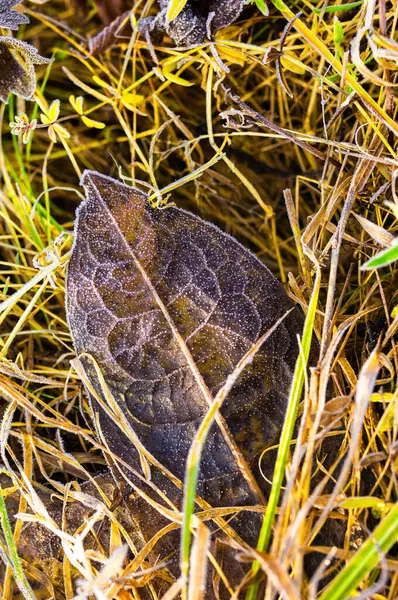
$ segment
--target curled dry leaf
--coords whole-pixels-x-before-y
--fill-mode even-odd
[[[91,55],[95,56],[111,48],[124,39],[125,42],[127,36],[130,37],[132,33],[132,30],[129,18],[130,11],[127,11],[114,19],[109,25],[104,28],[95,36],[89,39],[89,50]]]
[[[345,411],[351,403],[351,400],[349,396],[339,396],[329,401],[325,404],[324,411],[321,417],[321,426],[325,427],[335,420],[337,417],[342,416]]]
[[[9,93],[14,93],[25,99],[30,99],[34,94],[36,87],[36,77],[34,65],[51,63],[51,59],[47,59],[39,55],[36,49],[28,43],[10,37],[0,36],[0,100],[7,103],[8,99]]]
[[[0,28],[5,28],[14,30],[18,30],[20,25],[29,23],[29,18],[25,15],[13,9],[13,8],[21,3],[21,0],[2,0],[0,4]]]
[[[166,491],[170,500],[179,504],[186,460],[191,443],[211,401],[241,358],[266,331],[294,305],[280,284],[259,260],[230,236],[188,212],[173,206],[157,209],[151,207],[145,194],[108,177],[92,172],[85,172],[83,179],[87,199],[78,210],[74,245],[67,275],[67,314],[75,348],[84,369],[93,410],[101,433],[113,454],[149,479],[146,462],[150,463],[152,484]],[[302,333],[303,318],[296,307],[263,345],[250,366],[241,374],[224,403],[221,415],[210,431],[202,455],[198,494],[213,506],[253,505],[264,501],[265,482],[260,481],[257,463],[261,452],[276,441],[283,423],[287,396],[298,351],[297,335]],[[255,513],[243,512],[231,524],[248,542],[255,543],[260,519]],[[124,471],[134,485],[146,487],[125,465]]]

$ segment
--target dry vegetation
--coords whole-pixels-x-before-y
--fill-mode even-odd
[[[124,599],[161,596],[154,583],[160,574],[145,552],[125,561],[125,554],[111,554],[123,542],[133,543],[115,514],[108,545],[85,549],[85,538],[104,508],[88,511],[93,519],[73,537],[65,534],[40,500],[49,491],[65,501],[79,491],[77,484],[103,471],[104,459],[90,421],[80,376],[69,362],[75,357],[64,312],[64,277],[71,249],[74,213],[81,199],[80,176],[85,168],[98,170],[149,191],[154,202],[172,201],[221,226],[251,248],[271,269],[308,316],[305,346],[312,328],[320,342],[319,367],[305,380],[305,396],[300,397],[300,371],[295,378],[288,420],[267,515],[260,554],[251,553],[267,576],[265,597],[319,597],[326,600],[351,597],[390,599],[398,597],[397,505],[398,360],[394,336],[398,325],[396,263],[375,270],[361,270],[361,266],[383,248],[393,248],[398,207],[396,150],[398,136],[395,93],[398,52],[396,29],[398,13],[396,2],[289,3],[273,0],[266,18],[255,4],[246,7],[236,22],[216,33],[215,40],[189,49],[176,47],[168,37],[150,47],[136,23],[159,10],[155,2],[138,0],[117,26],[114,46],[99,54],[90,54],[88,40],[104,28],[104,1],[30,0],[20,8],[31,20],[13,34],[34,45],[42,56],[55,58],[50,64],[36,67],[37,87],[33,102],[14,96],[0,105],[1,145],[0,170],[1,325],[0,380],[2,420],[0,446],[3,467],[0,554],[5,565],[1,598],[74,598],[74,578],[81,578],[79,598]],[[64,540],[64,562],[28,561],[15,553],[28,513]],[[319,547],[332,566],[327,588],[318,571],[309,582],[302,562],[325,518],[347,522],[347,532],[340,548]],[[10,124],[22,113],[39,122],[26,137],[11,135]],[[320,439],[340,435],[334,459],[326,469],[319,451]],[[293,432],[296,405],[300,399],[301,427]],[[191,599],[200,597],[200,581],[190,587]],[[112,509],[112,497],[104,497],[102,506]],[[316,473],[317,488],[309,485]],[[163,572],[163,584],[172,580]]]

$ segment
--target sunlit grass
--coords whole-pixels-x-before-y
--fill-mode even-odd
[[[0,516],[4,540],[0,540],[0,556],[4,564],[0,586],[1,598],[73,598],[76,577],[88,594],[100,588],[107,598],[140,598],[141,588],[155,600],[170,589],[168,599],[187,592],[189,598],[200,598],[205,575],[222,581],[227,595],[254,598],[277,594],[332,600],[370,591],[380,600],[398,596],[397,559],[392,547],[397,538],[397,356],[395,338],[398,322],[395,261],[377,271],[361,269],[364,263],[379,253],[396,258],[396,190],[397,110],[394,98],[397,59],[395,7],[357,2],[324,6],[322,2],[292,6],[274,0],[266,18],[253,2],[234,25],[218,32],[214,42],[187,49],[174,48],[167,36],[151,48],[135,26],[139,19],[155,13],[154,3],[135,2],[131,31],[103,54],[91,56],[87,40],[103,27],[94,1],[81,16],[77,2],[61,1],[23,6],[32,23],[14,33],[55,62],[37,67],[38,84],[33,102],[14,97],[0,107],[0,325],[0,381],[2,412]],[[140,548],[136,544],[136,523],[117,512],[119,492],[104,474],[104,443],[89,417],[90,409],[76,364],[64,309],[64,280],[73,240],[74,211],[83,197],[78,180],[86,167],[120,178],[148,192],[155,205],[171,201],[221,226],[253,250],[269,266],[307,317],[280,446],[267,507],[255,507],[265,515],[257,551],[241,547],[227,526],[233,508],[212,509],[201,503],[201,512],[193,515],[200,450],[189,464],[183,513],[158,489],[159,502],[137,489],[129,509],[144,510],[138,500],[150,503],[151,517],[160,527]],[[225,528],[224,538],[248,564],[248,577],[241,590],[233,590],[208,538],[210,519]],[[182,528],[183,577],[176,579],[156,557],[164,537]],[[348,530],[340,548],[318,543],[316,536],[325,520],[345,521]],[[326,559],[310,579],[303,559],[314,547]],[[302,366],[309,354],[311,336],[320,343],[318,367],[307,372]],[[111,522],[107,543],[89,537],[97,521]],[[72,504],[83,507],[72,534],[63,527]],[[26,520],[43,524],[24,545],[17,553]],[[47,562],[30,551],[45,545],[44,530],[53,536]],[[340,440],[326,461],[322,448],[332,438]],[[214,409],[200,428],[199,449],[203,443]],[[50,511],[53,493],[62,508],[55,518]],[[126,542],[131,552],[128,556],[115,550]],[[178,11],[184,3],[173,2],[170,11]],[[367,267],[380,266],[379,257]]]

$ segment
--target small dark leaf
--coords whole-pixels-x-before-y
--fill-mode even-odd
[[[271,64],[272,62],[280,57],[281,53],[276,47],[272,46],[265,50],[263,57],[263,63],[266,64]]]
[[[89,40],[89,50],[91,55],[95,56],[111,48],[121,41],[123,37],[130,37],[132,33],[132,30],[129,18],[130,11],[126,11],[121,15],[113,20],[110,24],[99,32],[99,33]]]
[[[157,19],[160,21],[163,15],[164,28],[167,33],[177,45],[189,46],[203,43],[210,32],[211,37],[218,31],[232,24],[239,16],[243,9],[245,4],[245,0],[202,0],[198,2],[197,0],[189,0],[183,9],[174,20],[168,23],[165,18],[168,6],[168,0],[159,0],[161,12]]]
[[[0,36],[0,100],[7,103],[9,94],[11,92],[25,99],[30,99],[34,93],[36,88],[36,76],[34,66],[36,64],[45,64],[52,61],[40,56],[35,48],[29,44],[14,38]]]
[[[0,28],[6,28],[14,30],[18,30],[19,26],[23,24],[29,23],[29,18],[25,15],[19,12],[11,9],[20,4],[22,0],[1,0],[0,5]]]
[[[238,362],[259,338],[281,317],[294,306],[281,285],[258,259],[231,237],[216,227],[188,212],[172,206],[160,209],[152,209],[144,193],[92,171],[82,176],[87,198],[78,210],[74,245],[67,277],[67,314],[75,347],[91,386],[103,403],[109,405],[99,371],[125,420],[150,455],[177,478],[183,481],[187,455],[195,433],[208,408],[203,384],[214,396]],[[283,423],[287,396],[298,351],[296,335],[302,333],[303,319],[296,307],[263,345],[251,364],[235,383],[223,406],[221,420],[212,427],[203,451],[198,493],[214,506],[254,504],[264,501],[260,488],[267,488],[259,476],[258,460],[262,451],[277,440]],[[101,430],[112,452],[142,473],[140,457],[125,429],[91,397],[93,412],[99,413]],[[256,515],[245,513],[240,530],[248,541],[255,543],[259,522]],[[152,483],[164,490],[165,475],[152,466]]]

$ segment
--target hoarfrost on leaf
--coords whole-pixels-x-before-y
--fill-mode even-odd
[[[197,430],[212,400],[246,352],[294,305],[279,282],[257,258],[230,236],[194,215],[174,206],[158,209],[151,207],[145,194],[116,180],[88,170],[82,178],[87,197],[77,213],[74,245],[67,275],[67,315],[76,351],[81,365],[101,434],[114,455],[123,459],[136,473],[145,471],[142,460],[144,454],[151,466],[151,482],[178,502],[180,492],[166,473],[183,482],[187,455]],[[264,502],[265,483],[259,472],[258,461],[262,451],[277,441],[283,423],[289,388],[298,352],[297,335],[302,332],[303,317],[295,307],[263,345],[252,362],[239,377],[226,399],[203,449],[197,493],[213,506],[253,505]],[[260,523],[260,515],[246,512],[235,517],[233,525],[249,543],[255,543]],[[141,488],[144,482],[127,469],[126,475]]]
[[[52,60],[40,56],[35,48],[31,45],[23,41],[6,36],[0,36],[0,100],[7,103],[9,94],[13,93],[25,99],[31,99],[36,89],[36,77],[34,65],[47,64]]]
[[[25,15],[13,9],[17,5],[21,4],[21,0],[1,0],[0,5],[0,28],[5,28],[13,30],[18,30],[20,25],[29,23],[29,18]]]

